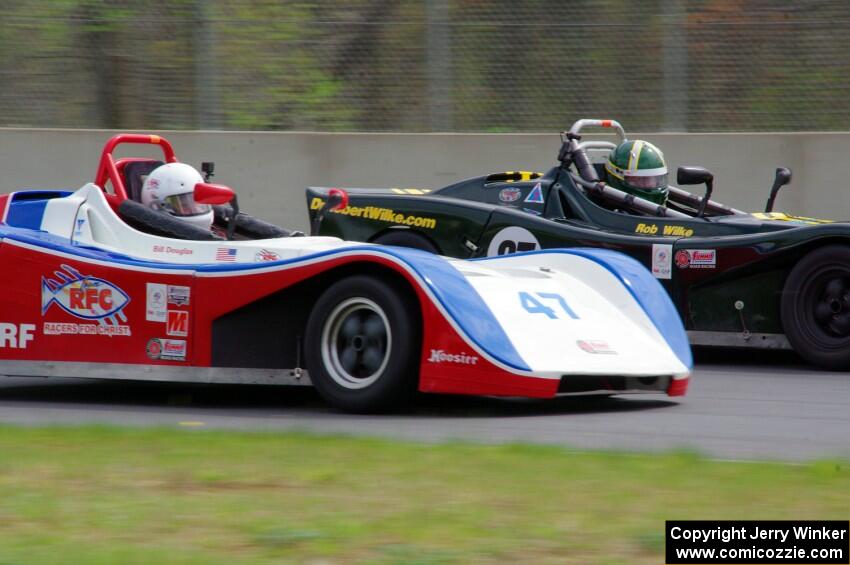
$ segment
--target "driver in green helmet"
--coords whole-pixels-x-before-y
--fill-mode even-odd
[[[612,187],[633,195],[661,205],[666,203],[668,195],[668,169],[662,152],[654,144],[641,140],[625,140],[612,150],[605,165],[606,177],[606,182]]]

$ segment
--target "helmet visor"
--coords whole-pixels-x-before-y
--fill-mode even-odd
[[[178,194],[169,196],[161,201],[162,208],[174,216],[191,216],[205,214],[211,210],[210,205],[197,203],[194,199],[192,192]]]
[[[666,187],[668,182],[668,173],[663,174],[647,176],[641,176],[625,174],[624,177],[624,184],[630,188],[637,190],[652,190]]]

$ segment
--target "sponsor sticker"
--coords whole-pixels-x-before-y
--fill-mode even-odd
[[[714,269],[716,266],[716,250],[712,249],[684,249],[677,251],[675,257],[675,264],[681,269],[687,268],[696,269]]]
[[[172,305],[179,306],[186,306],[190,304],[190,286],[167,285],[167,302]]]
[[[525,199],[524,202],[529,203],[535,203],[540,204],[544,203],[543,193],[542,190],[542,186],[540,182],[537,182],[534,186]]]
[[[278,253],[266,249],[262,249],[255,254],[255,262],[262,262],[277,261],[281,259]]]
[[[154,322],[166,322],[167,300],[167,285],[156,283],[146,283],[146,320]]]
[[[431,349],[428,362],[433,363],[448,363],[470,365],[476,365],[479,359],[476,355],[469,355],[464,352],[457,354],[448,353],[443,350]]]
[[[577,340],[576,345],[585,352],[592,354],[617,355],[617,352],[609,346],[608,342],[601,340]]]
[[[149,340],[146,346],[146,353],[149,358],[154,359],[159,359],[161,355],[162,351],[162,345],[161,340],[154,338]]]
[[[35,324],[29,324],[25,323],[21,324],[0,322],[0,348],[26,349],[28,345],[34,338]]]
[[[504,203],[510,203],[515,202],[521,198],[523,192],[518,188],[512,187],[502,189],[499,193],[499,200]]]
[[[673,246],[665,244],[653,244],[652,249],[652,257],[651,270],[653,275],[659,279],[671,279],[673,255]]]
[[[186,361],[186,356],[187,344],[186,340],[180,340],[157,338],[151,338],[146,345],[146,353],[149,358],[154,359],[177,361]]]
[[[71,315],[81,319],[101,321],[108,324],[118,325],[118,320],[127,321],[122,311],[130,301],[130,297],[119,287],[105,279],[84,275],[73,267],[63,264],[60,269],[53,273],[54,278],[42,277],[41,283],[42,311],[43,317],[54,304],[60,309]]]
[[[217,248],[215,256],[215,261],[231,262],[235,262],[237,254],[237,250],[234,248]]]
[[[173,336],[184,337],[188,335],[189,325],[189,312],[186,310],[168,310],[167,315],[166,331],[167,335]]]

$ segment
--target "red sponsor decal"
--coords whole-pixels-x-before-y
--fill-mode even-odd
[[[189,311],[168,310],[167,315],[166,334],[173,336],[187,336],[189,327]]]
[[[260,262],[276,261],[280,260],[280,256],[276,252],[265,249],[263,249],[255,254],[255,261]]]
[[[179,340],[154,338],[148,341],[146,348],[146,353],[149,358],[156,360],[181,361],[186,361],[187,342],[184,340]]]
[[[501,190],[499,194],[499,201],[507,203],[514,202],[520,199],[522,194],[521,190],[518,188],[512,187],[510,188],[506,188]]]
[[[579,348],[588,353],[595,354],[617,355],[617,352],[611,348],[607,342],[602,340],[577,340],[576,343]]]
[[[152,359],[159,359],[162,351],[162,342],[158,339],[154,338],[149,341],[146,347],[146,354]]]
[[[716,266],[716,250],[712,249],[688,249],[680,250],[676,253],[675,259],[676,265],[680,268],[705,269],[714,269]]]

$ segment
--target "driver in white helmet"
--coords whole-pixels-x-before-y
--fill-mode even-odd
[[[154,210],[167,213],[179,219],[205,229],[211,229],[213,221],[213,211],[210,205],[197,203],[194,199],[194,189],[196,184],[204,182],[200,173],[191,166],[183,163],[169,163],[156,168],[144,181],[141,194],[142,204]]]

